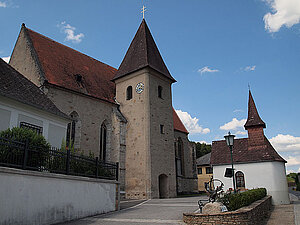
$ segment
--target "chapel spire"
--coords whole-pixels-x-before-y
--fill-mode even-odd
[[[248,117],[246,122],[244,126],[246,130],[253,127],[261,127],[266,128],[266,125],[260,117],[259,115],[254,101],[250,90],[249,89],[249,94],[248,111]]]
[[[119,78],[146,67],[149,67],[160,73],[162,76],[166,77],[171,80],[172,83],[177,81],[172,77],[167,68],[161,56],[153,38],[149,29],[146,23],[145,19],[143,19],[134,38],[131,43],[129,48],[113,80],[115,80]]]

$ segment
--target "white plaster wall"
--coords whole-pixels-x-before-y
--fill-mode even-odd
[[[267,189],[268,195],[272,195],[272,204],[276,205],[283,204],[290,204],[288,193],[288,189],[285,170],[285,164],[282,162],[259,162],[257,163],[234,164],[235,172],[240,171],[244,173],[245,179],[245,187],[248,189],[258,188],[263,187]],[[214,178],[219,179],[224,183],[224,191],[228,190],[229,188],[233,188],[232,178],[228,178],[224,177],[226,168],[231,168],[231,165],[221,165],[217,166],[213,166],[213,174]]]
[[[84,217],[116,210],[116,182],[107,180],[52,174],[29,171],[24,171],[16,169],[0,167],[0,220],[0,224],[7,224],[5,225],[17,224],[21,225],[26,224],[37,225],[48,224],[52,224]]]
[[[50,142],[51,146],[59,148],[61,147],[62,141],[65,138],[68,120],[47,112],[38,109],[22,103],[0,96],[0,118],[1,116],[0,123],[1,121],[0,131],[8,128],[19,127],[20,122],[26,122],[35,125],[43,127],[43,136]]]

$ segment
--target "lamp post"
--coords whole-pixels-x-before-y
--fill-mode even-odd
[[[232,170],[233,183],[234,193],[236,193],[235,177],[233,163],[232,149],[234,144],[234,139],[235,135],[233,135],[229,132],[228,131],[228,135],[224,136],[224,137],[226,141],[227,145],[230,149],[231,158]]]

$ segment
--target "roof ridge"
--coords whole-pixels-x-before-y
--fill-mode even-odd
[[[117,71],[117,69],[109,65],[94,58],[73,48],[56,41],[44,35],[29,28],[25,27],[28,31],[33,32],[48,40],[49,41],[55,42],[57,44],[67,48],[75,52],[88,57],[91,59],[96,61]]]

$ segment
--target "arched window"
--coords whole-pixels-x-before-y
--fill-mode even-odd
[[[132,86],[128,86],[127,89],[126,96],[126,100],[128,100],[132,99]]]
[[[75,138],[76,130],[78,130],[78,126],[79,116],[77,112],[75,111],[73,111],[70,115],[72,122],[68,123],[67,130],[66,140],[66,144],[69,148],[73,147],[75,142]]]
[[[235,175],[236,177],[236,188],[245,188],[245,181],[243,172],[239,171],[238,172],[237,171]]]
[[[160,86],[158,86],[158,97],[161,98],[162,98],[162,87]]]
[[[99,159],[103,161],[106,161],[106,155],[107,139],[107,129],[104,123],[101,125],[100,136],[100,150]]]
[[[184,161],[183,152],[184,154],[183,149],[183,143],[181,139],[182,138],[178,138],[177,144],[177,148],[175,148],[176,165],[177,171],[177,175],[182,176],[184,176]]]

